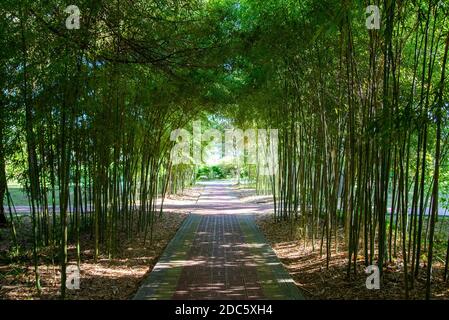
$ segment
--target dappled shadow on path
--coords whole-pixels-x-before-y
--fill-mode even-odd
[[[192,212],[171,242],[148,278],[133,299],[302,299],[301,294],[254,223],[253,216],[260,208],[259,204],[242,203],[238,197],[230,182],[205,182],[203,191],[190,211]]]
[[[177,288],[172,298],[177,299],[263,299],[263,292],[257,275],[257,263],[261,263],[260,257],[251,254],[249,248],[244,245],[245,239],[239,227],[236,216],[209,215],[202,219],[188,256],[190,263],[186,264],[181,272]]]
[[[257,229],[251,216],[223,214],[215,214],[205,215],[195,214],[191,216],[172,241],[149,277],[136,295],[135,299],[247,299],[302,299],[293,281]]]

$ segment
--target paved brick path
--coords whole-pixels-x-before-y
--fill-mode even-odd
[[[303,299],[302,295],[255,224],[252,215],[241,213],[244,206],[233,193],[231,186],[224,184],[207,185],[194,211],[185,221],[165,250],[159,261],[136,294],[134,299],[289,299]]]

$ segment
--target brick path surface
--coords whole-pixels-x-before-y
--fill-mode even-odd
[[[196,300],[209,299],[303,299],[302,295],[255,224],[253,214],[245,214],[245,205],[238,198],[229,184],[221,183],[207,184],[197,203],[163,253],[159,261],[133,298],[138,300],[157,299],[192,299]]]

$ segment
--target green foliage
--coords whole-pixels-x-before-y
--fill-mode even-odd
[[[201,166],[197,171],[196,177],[198,178],[196,179],[209,179],[211,176],[211,168],[207,166]]]
[[[360,1],[227,0],[135,1],[81,1],[77,3],[82,12],[81,29],[72,31],[65,28],[65,4],[60,1],[2,0],[0,4],[0,109],[0,160],[4,160],[7,181],[20,183],[9,190],[16,205],[31,205],[32,238],[36,271],[40,247],[49,246],[60,256],[61,268],[67,264],[67,245],[78,244],[83,223],[96,241],[94,256],[98,257],[101,250],[112,258],[123,229],[128,237],[140,231],[152,241],[155,198],[168,192],[178,192],[197,179],[249,178],[264,192],[272,192],[276,203],[276,219],[301,219],[308,213],[312,219],[303,220],[313,240],[321,239],[329,261],[338,236],[338,221],[343,220],[351,272],[351,257],[363,252],[367,263],[399,251],[412,251],[419,262],[426,241],[436,240],[436,250],[440,256],[447,241],[440,233],[433,234],[435,223],[430,219],[411,220],[409,215],[395,211],[397,223],[385,216],[385,210],[402,195],[401,207],[430,207],[432,195],[440,198],[440,207],[447,207],[449,194],[448,93],[444,71],[445,43],[449,14],[447,3],[443,1],[416,1],[407,6],[398,0],[379,3],[382,19],[382,30],[365,30],[365,3]],[[272,178],[259,175],[260,163],[251,167],[228,163],[200,167],[196,172],[193,165],[172,166],[170,155],[172,129],[189,128],[194,119],[201,119],[208,127],[222,130],[229,127],[279,129],[279,174]],[[139,211],[138,223],[134,223],[133,211]],[[437,154],[437,142],[441,142],[441,153]]]

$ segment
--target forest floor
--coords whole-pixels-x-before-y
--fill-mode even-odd
[[[335,250],[335,246],[332,247],[332,253],[328,268],[326,268],[326,260],[325,243],[322,256],[320,250],[321,241],[316,239],[314,249],[310,240],[304,243],[299,234],[300,226],[298,222],[293,225],[289,222],[275,223],[271,214],[262,214],[257,216],[256,222],[279,258],[307,299],[343,299],[348,300],[371,299],[382,299],[393,300],[405,298],[403,265],[400,255],[384,267],[384,278],[380,290],[367,290],[366,285],[365,263],[362,256],[358,257],[357,275],[352,271],[351,278],[347,277],[348,258],[345,252],[343,231],[339,231],[339,254]],[[432,298],[437,299],[449,299],[449,282],[444,282],[443,278],[444,266],[439,260],[434,262],[433,271]],[[242,201],[252,203],[258,203],[266,207],[272,204],[271,196],[255,194],[254,190],[241,186],[236,188],[239,192]],[[425,299],[426,269],[427,265],[423,262],[420,269],[420,274],[409,294],[409,299]],[[449,230],[448,220],[443,220],[442,233],[447,235]]]
[[[325,243],[322,256],[320,252],[320,240],[316,241],[314,251],[310,240],[305,244],[303,240],[298,240],[296,236],[291,234],[291,223],[286,222],[274,223],[272,218],[266,216],[257,218],[257,223],[275,252],[307,299],[346,299],[350,300],[373,299],[380,299],[393,300],[405,298],[403,265],[400,258],[395,259],[384,268],[384,278],[380,290],[367,290],[366,285],[365,262],[362,256],[358,256],[357,276],[352,271],[351,280],[347,276],[348,258],[344,251],[343,245],[339,246],[340,253],[336,253],[333,246],[329,267],[326,269],[326,262]],[[444,264],[434,261],[432,292],[433,299],[449,299],[449,283],[443,281]],[[426,264],[421,264],[420,274],[415,283],[415,288],[409,292],[409,299],[425,299]],[[341,243],[343,243],[343,238],[341,234]]]
[[[93,254],[94,242],[89,232],[82,234],[80,239],[81,253],[80,276],[80,290],[67,290],[67,299],[79,299],[83,300],[98,299],[130,299],[135,293],[143,280],[151,271],[168,243],[173,237],[187,215],[189,211],[182,207],[173,207],[173,203],[192,203],[196,201],[200,193],[196,188],[184,191],[183,195],[172,196],[167,199],[167,203],[171,204],[172,208],[155,221],[152,244],[147,238],[145,247],[143,244],[144,234],[135,235],[132,240],[126,240],[126,235],[121,236],[117,247],[117,251],[113,259],[108,259],[107,255],[101,255],[95,263]],[[39,269],[42,289],[40,295],[35,288],[34,271],[32,264],[32,253],[29,247],[29,239],[24,238],[26,234],[31,234],[29,219],[21,217],[21,222],[17,227],[19,241],[23,248],[19,256],[12,258],[10,252],[11,241],[9,230],[3,229],[0,235],[0,299],[59,299],[60,275],[58,264],[51,261],[51,250],[42,248]],[[68,260],[70,265],[76,265],[76,250],[75,246],[70,246],[68,252]]]

